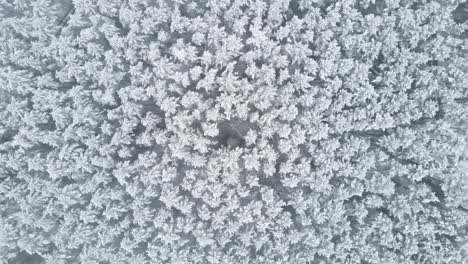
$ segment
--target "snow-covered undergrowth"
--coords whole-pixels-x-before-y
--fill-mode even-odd
[[[9,263],[304,263],[384,263],[467,263],[468,219],[468,42],[467,4],[460,0],[72,0],[1,0],[0,5],[0,262]]]

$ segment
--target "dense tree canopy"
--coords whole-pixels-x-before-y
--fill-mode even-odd
[[[361,263],[468,263],[468,5],[461,0],[75,0],[70,2],[47,0],[0,0],[0,209],[0,263]]]

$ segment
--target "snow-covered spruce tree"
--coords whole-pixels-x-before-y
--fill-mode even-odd
[[[316,263],[468,263],[468,40],[467,4],[458,0],[75,0],[1,0],[0,9],[0,263]]]

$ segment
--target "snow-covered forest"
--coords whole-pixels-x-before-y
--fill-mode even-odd
[[[0,263],[10,264],[117,264],[184,263],[375,264],[459,264],[468,263],[468,2],[461,0],[0,0]]]

